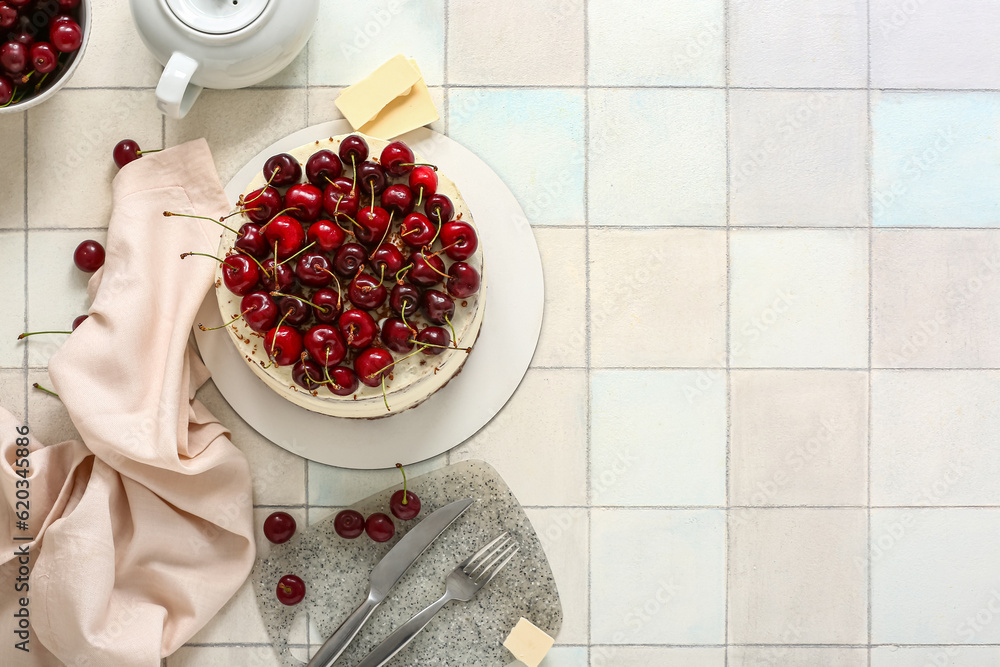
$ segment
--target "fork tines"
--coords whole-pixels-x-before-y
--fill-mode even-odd
[[[504,532],[470,557],[462,565],[463,572],[478,584],[484,578],[490,579],[498,573],[519,551],[519,545],[508,533]]]

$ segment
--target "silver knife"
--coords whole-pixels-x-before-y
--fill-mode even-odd
[[[436,538],[474,503],[472,497],[453,502],[433,512],[407,533],[380,561],[371,573],[369,593],[366,600],[353,612],[331,636],[308,663],[307,667],[330,667],[340,656],[408,568],[416,561]]]

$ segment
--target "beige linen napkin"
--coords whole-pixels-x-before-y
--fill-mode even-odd
[[[209,221],[162,217],[163,210],[219,217],[229,208],[206,143],[199,140],[146,156],[124,167],[115,178],[105,266],[91,280],[91,315],[52,357],[48,372],[82,439],[47,446],[30,439],[30,524],[27,532],[16,527],[18,420],[0,408],[0,492],[3,496],[0,544],[0,665],[65,664],[82,667],[155,667],[209,621],[245,580],[255,558],[250,474],[245,456],[229,441],[227,432],[193,395],[209,374],[188,343],[193,320],[214,277],[215,263],[204,257],[179,258],[182,251],[216,252],[220,229]],[[27,597],[31,625],[30,654],[14,648],[20,597]],[[30,590],[15,593],[19,563],[14,551],[30,544]],[[16,536],[34,536],[33,542],[15,541]]]

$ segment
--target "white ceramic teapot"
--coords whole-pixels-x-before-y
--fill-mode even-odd
[[[320,0],[130,0],[132,14],[142,39],[153,54],[165,67],[156,90],[157,105],[164,114],[179,119],[186,115],[204,87],[227,89],[246,87],[263,81],[279,72],[293,60],[308,41],[316,22]]]

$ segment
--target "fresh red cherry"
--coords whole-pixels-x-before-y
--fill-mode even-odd
[[[358,165],[356,172],[356,181],[361,188],[363,194],[371,196],[377,196],[383,193],[388,184],[388,177],[382,166],[374,162],[366,161]]]
[[[126,139],[117,143],[113,150],[113,158],[116,165],[120,168],[133,161],[141,157],[140,147],[136,141],[130,139]]]
[[[8,2],[0,1],[0,28],[8,29],[14,26],[19,17],[18,10]]]
[[[361,137],[357,135],[351,135],[343,139],[339,147],[339,157],[346,163],[350,163],[355,167],[367,159],[369,154],[369,148],[367,142]]]
[[[307,180],[313,185],[324,190],[329,182],[341,176],[343,169],[342,161],[332,150],[324,149],[313,154],[307,161],[305,171]]]
[[[390,509],[393,515],[402,520],[411,520],[419,514],[421,506],[421,502],[417,496],[409,491],[398,490],[391,495],[390,504]],[[403,502],[405,496],[406,502]]]
[[[270,329],[265,336],[264,345],[264,350],[275,363],[280,366],[287,366],[292,365],[298,361],[303,350],[303,345],[300,333],[291,326],[284,325]]]
[[[272,543],[279,544],[286,542],[294,535],[296,528],[296,523],[293,517],[289,513],[279,511],[271,514],[265,519],[263,526],[263,532],[265,537]]]
[[[424,215],[418,212],[414,212],[406,216],[401,225],[400,234],[402,239],[409,247],[417,249],[422,248],[427,245],[433,240],[437,230],[434,224]]]
[[[411,190],[420,198],[426,198],[436,193],[438,184],[438,179],[435,170],[429,166],[416,166],[410,173],[408,183]]]
[[[54,71],[58,63],[58,54],[51,44],[44,42],[40,42],[31,46],[29,50],[30,61],[34,70],[40,74],[44,74]]]
[[[12,74],[19,74],[26,69],[30,60],[28,48],[23,44],[17,41],[9,41],[0,45],[0,64],[4,69]]]
[[[410,352],[414,346],[412,340],[414,336],[414,331],[399,318],[388,318],[382,325],[380,338],[385,346],[392,351],[403,354]]]
[[[414,155],[411,149],[404,143],[400,141],[395,141],[388,144],[383,150],[380,156],[380,162],[389,174],[396,177],[404,176],[413,169]]]
[[[323,199],[323,191],[310,184],[294,184],[287,190],[284,199],[285,207],[293,209],[289,213],[298,219],[305,222],[311,222],[317,219],[322,209]]]
[[[280,314],[277,305],[268,293],[261,291],[256,291],[248,294],[241,299],[240,310],[246,323],[254,332],[263,333],[274,327]]]
[[[437,225],[442,225],[450,221],[454,216],[454,207],[452,202],[446,195],[440,194],[434,194],[427,198],[425,205],[425,211],[429,219]]]
[[[345,358],[347,350],[344,341],[337,328],[329,324],[318,324],[311,328],[303,337],[303,342],[307,352],[316,363],[329,368],[337,365]]]
[[[399,218],[403,218],[412,212],[415,204],[413,192],[406,185],[400,184],[393,184],[388,187],[382,192],[380,201],[382,207]]]
[[[60,10],[65,11],[70,11],[76,8],[80,4],[80,0],[57,0]]]
[[[426,318],[432,323],[442,325],[446,324],[454,316],[455,308],[455,303],[451,297],[440,291],[433,289],[429,289],[424,292],[422,296],[421,303],[422,310]]]
[[[469,297],[478,292],[480,285],[480,276],[474,267],[464,262],[454,262],[448,270],[449,277],[446,283],[447,292],[454,298],[464,299]]]
[[[330,262],[325,255],[318,253],[308,252],[300,256],[296,264],[295,272],[298,279],[303,285],[310,287],[325,287],[329,285],[333,279]]]
[[[372,253],[370,261],[373,273],[385,279],[395,277],[397,273],[402,267],[405,261],[401,251],[394,245],[390,243],[383,243]]]
[[[346,239],[347,234],[335,221],[323,219],[314,223],[308,228],[306,236],[308,241],[314,243],[323,252],[332,252],[341,246]]]
[[[384,209],[378,206],[363,206],[357,214],[357,221],[360,226],[355,231],[355,235],[361,242],[370,244],[379,243],[385,236],[391,222],[388,212]]]
[[[338,274],[344,277],[351,277],[355,275],[361,266],[363,266],[367,258],[367,254],[363,247],[356,243],[347,243],[339,247],[335,254],[333,263],[334,269]]]
[[[349,217],[352,218],[357,215],[360,205],[360,190],[351,179],[340,177],[332,180],[326,187],[324,191],[323,206],[327,214],[336,219],[345,220]]]
[[[395,535],[395,528],[391,518],[383,513],[374,513],[367,518],[365,526],[365,531],[372,540],[379,543],[388,541]]]
[[[53,16],[49,22],[49,26],[50,28],[58,23],[69,21],[74,21],[73,17],[68,14],[60,14]],[[26,4],[21,0],[6,0],[14,4]]]
[[[30,4],[31,0],[8,0],[9,3],[15,7],[19,8],[23,8],[29,4]]]
[[[372,344],[379,332],[378,325],[369,313],[363,310],[355,309],[348,309],[339,317],[337,325],[339,330],[348,346],[354,349],[363,349]]]
[[[406,317],[411,317],[417,310],[419,306],[421,293],[417,287],[408,283],[397,283],[390,292],[389,303],[392,310],[398,314],[405,314]]]
[[[266,223],[281,210],[282,201],[281,196],[275,188],[268,186],[254,190],[243,199],[243,205],[246,216],[253,222],[260,224]]]
[[[263,176],[267,182],[276,187],[285,187],[293,184],[299,182],[302,172],[300,163],[292,156],[286,153],[282,153],[271,157],[265,162],[263,170]]]
[[[14,84],[9,77],[0,74],[0,107],[8,104],[12,98],[15,90]]]
[[[458,219],[444,224],[441,229],[441,240],[446,254],[453,260],[463,261],[474,255],[478,246],[478,237],[473,227],[469,224]]]
[[[260,260],[268,256],[271,250],[264,235],[260,230],[260,226],[254,223],[245,223],[238,231],[238,237],[233,246]]]
[[[374,277],[366,273],[359,273],[352,281],[348,290],[348,298],[357,308],[368,310],[374,310],[380,307],[385,301],[387,297],[387,289]]]
[[[443,260],[439,257],[435,255],[428,255],[421,252],[411,254],[410,260],[413,266],[406,275],[410,282],[421,287],[428,287],[440,283],[442,278],[446,276]]]
[[[87,314],[83,314],[76,317],[73,321],[71,327],[71,331],[75,331],[89,316]]]
[[[342,299],[336,290],[328,288],[323,288],[316,291],[312,296],[311,301],[315,304],[314,309],[314,315],[316,319],[322,322],[332,323],[337,321],[341,313],[342,305]]]
[[[442,353],[451,343],[451,337],[449,333],[446,329],[435,326],[428,326],[415,336],[418,344],[427,344],[421,351],[426,355],[431,356],[435,356]]]
[[[356,373],[351,369],[343,366],[339,366],[329,370],[330,376],[332,383],[328,382],[327,386],[333,394],[341,396],[349,396],[355,393],[360,385]]]
[[[354,510],[343,510],[337,514],[334,520],[334,524],[335,532],[341,537],[347,539],[355,539],[365,532],[365,519],[360,513]]]
[[[299,603],[304,599],[305,593],[305,585],[301,578],[295,575],[290,574],[282,576],[277,585],[276,592],[278,600],[283,604],[291,606]]]
[[[264,270],[261,279],[263,286],[269,291],[284,291],[290,288],[295,281],[294,273],[287,263],[276,265],[273,257],[265,260],[261,263]]]
[[[105,251],[103,247],[99,242],[92,240],[85,240],[78,245],[74,252],[74,262],[79,269],[85,272],[91,273],[96,271],[103,266],[105,259]]]
[[[296,294],[289,294],[281,297],[278,303],[278,307],[282,318],[286,323],[292,326],[299,326],[303,324],[308,320],[312,313],[312,306],[302,297]]]
[[[381,348],[369,347],[358,354],[354,361],[354,369],[361,383],[374,387],[380,386],[384,378],[387,379],[391,373],[394,361],[392,355],[387,351]]]
[[[298,362],[293,366],[292,373],[293,381],[298,385],[307,391],[311,392],[316,391],[325,383],[323,371],[318,364],[303,355]]]
[[[301,224],[292,217],[285,215],[278,215],[262,228],[268,244],[273,249],[277,243],[277,256],[279,260],[287,258],[299,251],[305,245],[305,232]]]
[[[78,50],[82,43],[83,33],[79,24],[72,20],[65,20],[51,24],[49,36],[51,44],[59,51],[63,53],[69,53]]]

